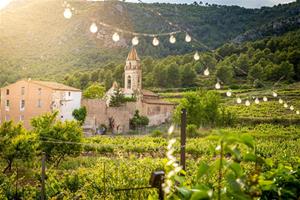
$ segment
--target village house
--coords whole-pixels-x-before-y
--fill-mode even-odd
[[[174,104],[163,100],[156,94],[148,90],[142,89],[142,68],[140,59],[134,47],[133,46],[128,55],[124,69],[125,79],[124,86],[126,87],[120,89],[125,97],[136,97],[136,102],[128,102],[119,107],[110,107],[109,104],[111,98],[114,94],[119,85],[115,81],[113,85],[107,92],[104,99],[99,100],[89,99],[83,99],[82,103],[87,109],[87,116],[85,126],[94,129],[98,128],[102,123],[108,127],[110,123],[114,122],[114,128],[116,132],[127,132],[129,129],[129,122],[137,109],[140,114],[149,118],[149,126],[159,125],[170,120],[175,105]]]
[[[59,117],[62,121],[67,120],[72,120],[73,118],[72,114],[73,110],[79,108],[81,104],[81,91],[78,89],[54,82],[41,81],[29,80],[21,80],[17,82],[1,88],[1,122],[12,120],[15,122],[23,122],[25,128],[30,128],[30,120],[34,117],[36,117],[48,112],[59,111]]]

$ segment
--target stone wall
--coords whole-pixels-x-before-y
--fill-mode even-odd
[[[107,107],[106,104],[105,100],[99,100],[85,99],[83,100],[82,101],[82,106],[85,106],[87,109],[87,116],[85,125],[94,129],[98,127],[99,125],[104,124],[107,126],[109,125],[109,118],[113,118],[115,126],[115,131],[118,132],[127,132],[129,129],[129,120],[133,117],[134,113],[137,108],[137,103],[133,102],[129,102],[120,107]]]
[[[106,107],[106,100],[101,100],[83,99],[82,102],[82,106],[85,106],[87,109],[87,116],[85,124],[85,127],[91,129],[96,129],[99,125],[104,124],[108,127],[109,123],[109,118],[113,118],[115,125],[115,131],[120,133],[129,131],[129,121],[133,116],[136,110],[139,110],[141,115],[149,117],[149,126],[159,125],[171,119],[171,115],[174,109],[174,105],[161,104],[157,104],[143,103],[139,101],[137,102],[128,102],[122,106],[118,107]]]

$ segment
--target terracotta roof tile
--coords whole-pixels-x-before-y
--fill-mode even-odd
[[[56,90],[60,90],[75,91],[81,91],[81,90],[76,88],[65,85],[60,83],[47,81],[40,81],[30,80],[30,82],[43,86]]]

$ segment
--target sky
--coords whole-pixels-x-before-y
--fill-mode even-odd
[[[276,5],[280,3],[282,4],[292,2],[296,0],[202,0],[202,2],[212,4],[212,3],[224,5],[236,5],[249,8],[259,8],[263,6],[271,6]],[[192,3],[195,1],[200,2],[200,0],[141,0],[146,3],[158,2],[163,3],[161,2],[172,3]],[[138,2],[138,0],[127,0],[133,2]]]

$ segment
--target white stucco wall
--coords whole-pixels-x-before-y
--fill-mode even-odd
[[[81,99],[82,93],[78,91],[62,91],[62,97],[59,110],[59,117],[62,121],[69,120],[73,120],[72,112],[76,109],[80,108],[81,104]]]

